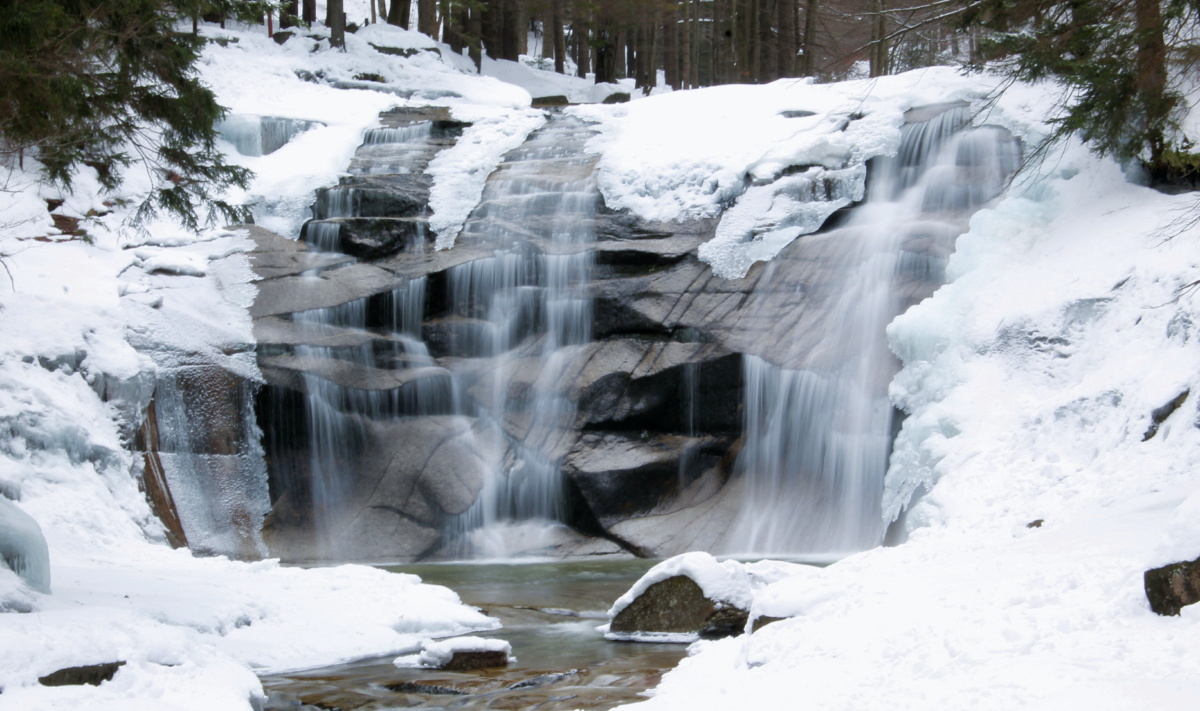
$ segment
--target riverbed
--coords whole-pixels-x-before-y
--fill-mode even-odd
[[[451,587],[466,603],[479,607],[502,621],[503,629],[478,635],[508,640],[517,661],[507,667],[467,672],[455,672],[395,667],[390,656],[304,672],[264,676],[261,681],[269,695],[268,711],[287,709],[327,709],[375,711],[399,708],[454,709],[537,709],[547,711],[574,709],[607,709],[637,700],[685,655],[685,645],[608,642],[596,628],[605,623],[608,607],[656,562],[639,559],[584,559],[552,562],[444,563],[396,566],[387,569],[419,575],[425,582]]]

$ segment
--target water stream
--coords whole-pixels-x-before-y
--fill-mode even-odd
[[[626,591],[656,561],[584,559],[565,562],[510,564],[451,563],[402,566],[392,570],[420,575],[425,582],[450,586],[466,603],[478,606],[503,621],[503,629],[482,635],[508,640],[518,661],[505,668],[463,672],[397,668],[389,657],[299,673],[263,677],[263,685],[272,697],[267,710],[295,709],[299,703],[326,709],[454,708],[459,709],[605,709],[639,700],[641,693],[657,684],[663,672],[673,667],[685,654],[685,645],[607,642],[596,629],[613,600]]]
[[[825,293],[809,294],[807,279],[792,273],[784,258],[767,265],[756,291],[796,289],[797,301],[820,300],[817,336],[781,343],[771,362],[749,355],[745,360],[744,446],[735,468],[746,481],[746,494],[738,523],[724,547],[728,552],[766,554],[848,553],[875,547],[885,535],[880,505],[893,433],[893,412],[886,389],[898,365],[887,344],[885,326],[911,303],[914,283],[931,288],[941,282],[946,258],[971,214],[1001,191],[1019,162],[1019,145],[1008,132],[990,127],[961,131],[971,118],[966,107],[953,105],[904,126],[897,156],[874,161],[865,202],[851,209],[844,227],[801,239],[821,268],[836,267],[840,279]]]

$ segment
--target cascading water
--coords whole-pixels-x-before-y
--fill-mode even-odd
[[[590,340],[592,313],[586,289],[593,258],[587,247],[595,239],[592,223],[599,197],[592,174],[595,157],[582,154],[582,146],[591,133],[580,121],[558,118],[509,155],[499,171],[493,175],[461,241],[475,239],[496,250],[494,255],[452,268],[449,273],[449,307],[458,321],[454,349],[486,364],[480,373],[468,364],[455,375],[472,396],[463,413],[493,421],[509,441],[508,453],[489,463],[491,471],[474,506],[451,523],[450,534],[460,555],[504,557],[516,549],[538,548],[537,534],[565,517],[560,461],[565,452],[565,432],[573,425],[574,407],[561,384],[580,348]]]
[[[826,295],[825,330],[819,339],[780,359],[788,369],[751,355],[745,358],[744,446],[734,472],[745,479],[745,499],[739,519],[723,547],[729,552],[779,554],[837,554],[878,546],[885,531],[879,507],[892,437],[892,411],[886,387],[897,366],[886,342],[885,326],[907,306],[906,280],[940,281],[945,258],[970,213],[999,193],[1019,162],[1019,144],[1005,131],[987,128],[958,132],[970,119],[965,107],[951,106],[926,120],[905,124],[899,153],[872,166],[866,203],[853,209],[845,227],[801,240],[838,242],[832,261],[845,270],[837,292]],[[768,264],[757,289],[781,288],[780,261]]]

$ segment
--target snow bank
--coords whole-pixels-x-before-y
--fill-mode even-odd
[[[131,473],[130,422],[149,397],[156,370],[180,356],[217,359],[253,379],[253,360],[225,351],[250,341],[250,322],[245,309],[253,295],[242,235],[217,231],[188,241],[161,224],[134,241],[120,236],[121,215],[113,214],[92,227],[94,242],[21,242],[7,262],[15,288],[0,293],[0,326],[7,335],[0,347],[0,418],[7,434],[0,443],[0,495],[13,499],[42,528],[49,551],[52,595],[36,593],[6,569],[0,572],[0,609],[33,612],[0,615],[0,709],[68,708],[246,709],[262,691],[253,672],[304,668],[408,650],[425,638],[495,628],[497,622],[464,605],[447,589],[420,584],[419,579],[356,566],[313,570],[282,568],[276,562],[240,563],[220,558],[198,559],[162,544],[162,533]],[[41,687],[37,679],[63,667],[126,661],[113,680],[98,687]],[[158,365],[130,342],[152,345]]]

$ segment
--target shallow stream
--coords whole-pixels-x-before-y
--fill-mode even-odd
[[[372,711],[401,708],[450,709],[537,709],[547,711],[574,709],[604,709],[636,701],[685,655],[686,645],[607,642],[595,628],[605,622],[606,609],[657,561],[633,560],[580,560],[533,563],[446,563],[397,566],[389,570],[417,574],[426,582],[446,586],[456,591],[465,603],[477,606],[503,622],[503,629],[479,635],[508,640],[518,661],[502,668],[465,672],[397,668],[388,657],[303,672],[266,676],[261,680],[270,697],[267,709],[359,709]]]

